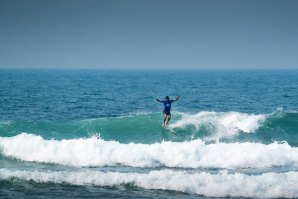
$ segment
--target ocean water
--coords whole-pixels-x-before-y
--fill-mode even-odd
[[[298,198],[298,70],[229,70],[175,71],[159,70],[153,71],[103,70],[20,70],[0,69],[0,198],[184,198]],[[163,104],[155,101],[155,98],[164,98],[167,94],[172,98],[180,94],[180,99],[172,104],[172,119],[168,127],[161,127]]]

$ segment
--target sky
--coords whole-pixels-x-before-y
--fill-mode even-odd
[[[298,69],[298,0],[292,0],[25,0],[0,0],[0,68],[89,68],[112,69],[252,69],[287,68]]]

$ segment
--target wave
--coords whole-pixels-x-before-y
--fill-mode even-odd
[[[111,117],[73,121],[4,121],[0,122],[0,134],[6,136],[15,136],[23,132],[28,132],[39,135],[48,139],[54,138],[59,140],[86,137],[99,134],[105,140],[115,140],[124,143],[128,143],[132,142],[139,143],[150,144],[163,141],[168,141],[183,142],[198,139],[202,139],[206,141],[218,140],[222,141],[226,139],[242,141],[241,139],[248,141],[268,143],[274,141],[286,141],[292,145],[298,146],[298,114],[297,112],[286,112],[282,110],[278,110],[268,114],[252,114],[236,112],[213,112],[203,111],[196,114],[182,113],[178,112],[174,113],[170,125],[166,128],[161,127],[162,114],[158,113],[139,113],[118,117]]]
[[[152,171],[146,173],[124,172],[126,173],[116,172],[86,171],[65,172],[67,171],[40,171],[18,170],[0,169],[0,179],[5,180],[21,179],[27,181],[33,181],[39,183],[66,183],[74,185],[80,185],[109,186],[111,187],[129,185],[146,189],[154,189],[176,191],[212,197],[240,197],[263,198],[298,198],[298,192],[297,188],[298,180],[298,172],[275,173],[271,172],[258,175],[247,175],[239,173],[231,174],[225,171],[215,174],[204,172],[189,173],[181,171],[166,170]]]
[[[97,167],[122,165],[134,167],[164,167],[197,168],[258,168],[281,167],[283,166],[294,167],[298,166],[298,148],[292,147],[285,142],[281,143],[275,142],[267,145],[259,143],[219,143],[207,144],[200,139],[182,142],[174,142],[166,141],[159,143],[150,144],[130,143],[127,144],[116,141],[106,141],[98,137],[56,140],[48,140],[36,135],[23,133],[13,137],[0,137],[0,147],[2,155],[25,161],[58,164],[77,167]]]
[[[161,137],[158,135],[166,129],[161,128],[162,114],[152,113],[142,113],[140,114],[132,114],[125,116],[83,120],[79,121],[60,122],[28,121],[8,121],[0,122],[0,132],[5,133],[10,132],[10,135],[16,135],[22,132],[31,132],[37,134],[42,134],[46,137],[55,137],[62,135],[66,138],[75,135],[80,137],[93,134],[100,133],[103,138],[114,140],[125,141],[125,138],[131,138],[127,141],[137,141],[142,142],[141,138],[145,138],[153,142],[165,139],[174,139],[178,137]],[[235,135],[241,132],[251,133],[258,129],[264,120],[266,115],[257,115],[234,112],[208,112],[204,111],[197,114],[175,113],[173,115],[172,124],[169,126],[168,130],[179,133],[181,137],[178,141],[196,138],[201,138],[205,136],[220,137]]]

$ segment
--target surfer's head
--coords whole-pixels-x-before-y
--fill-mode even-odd
[[[168,100],[169,100],[169,96],[166,96],[165,99]]]

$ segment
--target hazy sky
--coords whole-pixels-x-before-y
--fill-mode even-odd
[[[0,68],[7,68],[164,68],[205,68],[298,68],[298,0],[0,0]]]

